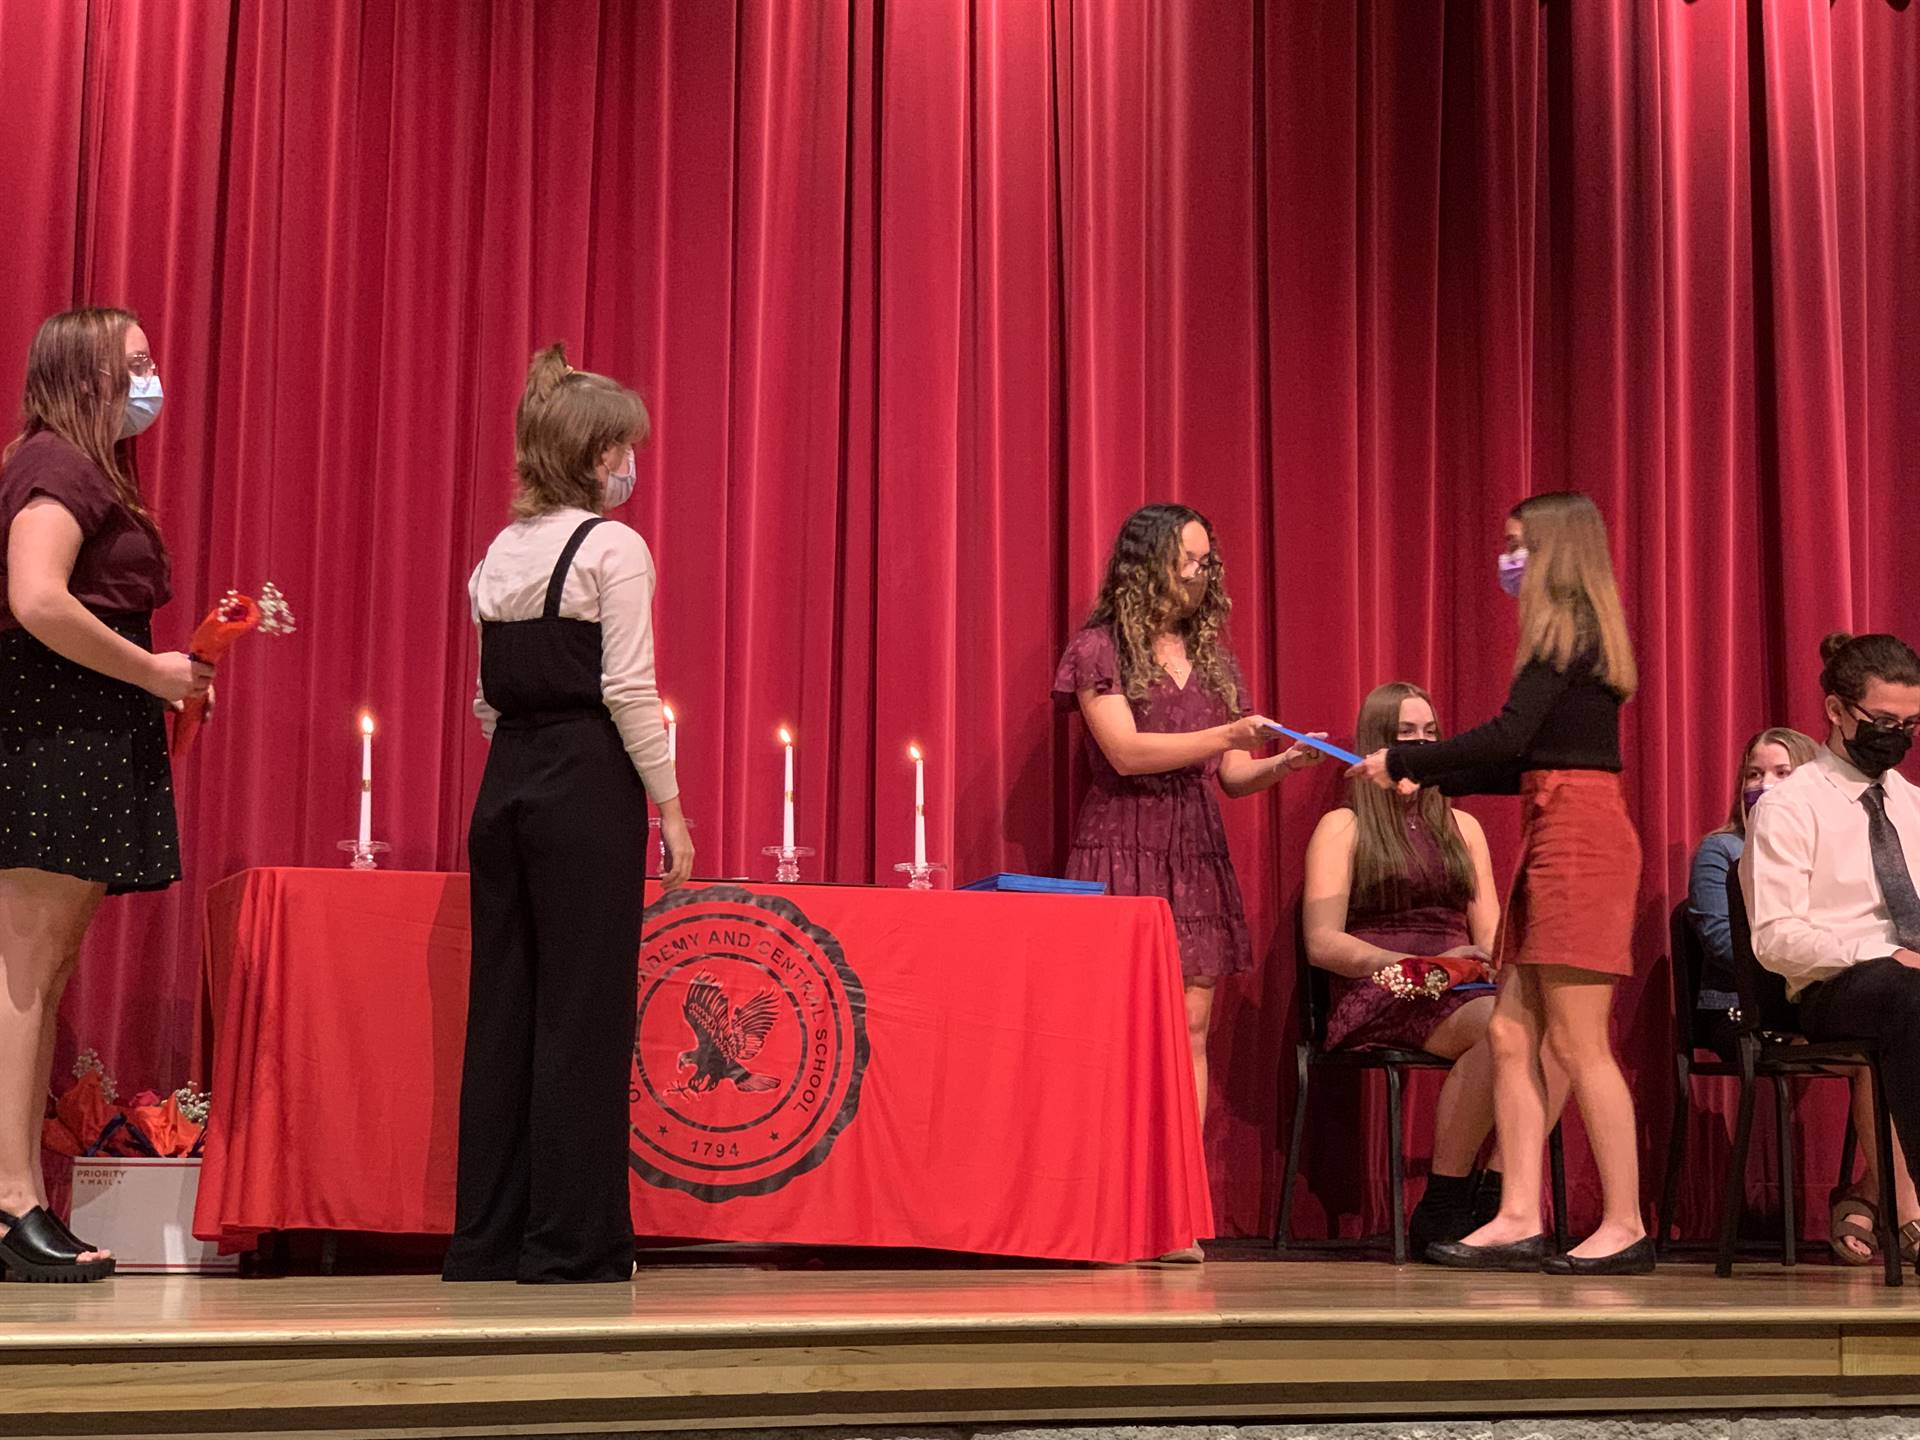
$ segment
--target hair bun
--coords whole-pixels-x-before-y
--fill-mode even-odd
[[[1823,664],[1829,664],[1839,652],[1852,642],[1855,637],[1846,631],[1834,631],[1825,636],[1820,644],[1820,654]]]
[[[564,343],[557,342],[536,352],[532,358],[523,399],[527,401],[543,400],[555,390],[572,369],[566,358]]]

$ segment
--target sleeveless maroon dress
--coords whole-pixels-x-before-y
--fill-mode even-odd
[[[1420,957],[1435,956],[1472,942],[1466,909],[1449,898],[1444,860],[1437,841],[1416,814],[1408,810],[1409,841],[1414,853],[1407,906],[1393,911],[1349,911],[1347,933],[1382,949]],[[1331,1004],[1327,1020],[1326,1046],[1330,1049],[1376,1047],[1422,1050],[1435,1029],[1458,1008],[1488,991],[1447,991],[1436,999],[1399,997],[1370,981],[1330,976]]]

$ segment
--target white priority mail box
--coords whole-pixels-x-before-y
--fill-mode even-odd
[[[238,1271],[239,1255],[219,1256],[216,1244],[195,1240],[191,1230],[201,1170],[199,1158],[130,1158],[82,1157],[72,1160],[71,1229],[89,1243],[112,1250],[118,1274],[183,1273],[232,1274]]]

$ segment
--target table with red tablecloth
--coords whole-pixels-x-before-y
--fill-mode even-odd
[[[633,1217],[637,1234],[702,1240],[909,1247],[1074,1260],[1123,1261],[1160,1255],[1212,1235],[1174,931],[1163,902],[1122,898],[721,883],[650,897],[640,956],[630,1144]],[[219,883],[209,892],[202,1025],[212,1044],[212,1116],[194,1230],[233,1248],[284,1230],[445,1235],[452,1225],[469,947],[465,874],[256,868]]]

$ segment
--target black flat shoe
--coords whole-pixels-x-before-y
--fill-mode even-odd
[[[115,1273],[115,1262],[111,1259],[81,1262],[78,1257],[86,1251],[44,1207],[36,1207],[17,1217],[0,1210],[0,1222],[11,1227],[0,1239],[0,1273],[10,1278],[31,1282],[76,1283],[103,1279]]]
[[[1538,1272],[1548,1260],[1548,1241],[1544,1233],[1522,1240],[1503,1244],[1479,1246],[1457,1242],[1430,1245],[1425,1253],[1430,1263],[1447,1268],[1515,1272]]]
[[[1655,1268],[1655,1254],[1652,1236],[1646,1236],[1626,1248],[1610,1255],[1598,1257],[1577,1257],[1570,1255],[1558,1255],[1547,1258],[1541,1268],[1548,1274],[1582,1276],[1625,1276],[1651,1273]]]

